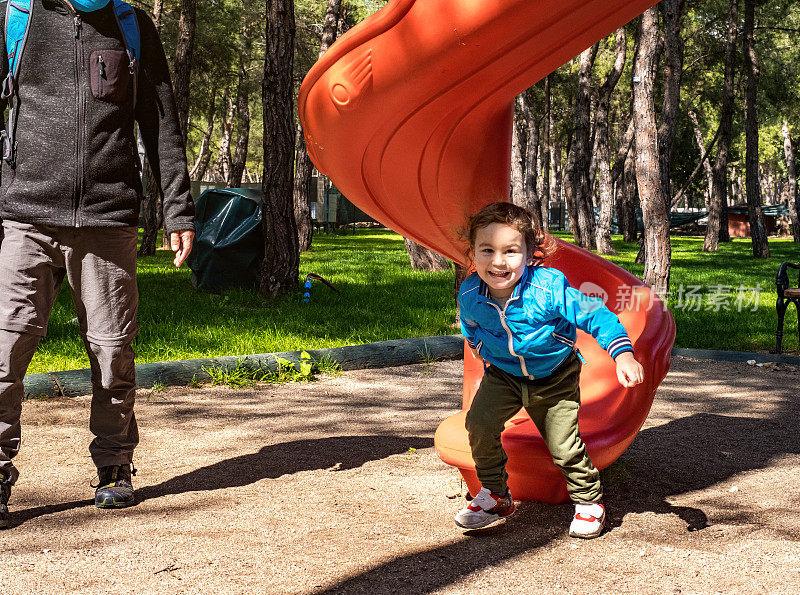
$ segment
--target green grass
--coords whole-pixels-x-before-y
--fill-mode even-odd
[[[386,230],[358,230],[355,235],[316,235],[312,251],[301,256],[301,279],[311,272],[324,276],[342,292],[338,295],[319,282],[314,282],[311,303],[302,303],[302,290],[266,303],[254,291],[232,290],[218,296],[192,288],[187,268],[176,270],[171,263],[171,252],[161,251],[155,256],[140,259],[138,267],[140,294],[139,320],[140,334],[135,343],[138,363],[226,355],[238,355],[339,346],[391,339],[454,333],[453,272],[429,273],[412,271],[400,236]],[[798,259],[800,251],[790,240],[770,240],[771,260],[752,259],[750,240],[738,240],[722,245],[718,254],[701,253],[702,238],[674,237],[671,291],[698,286],[703,297],[700,311],[680,307],[675,295],[669,299],[677,324],[676,346],[731,350],[766,351],[773,348],[776,320],[774,279],[780,261]],[[89,367],[75,322],[74,312],[66,283],[56,301],[46,338],[41,343],[28,373]],[[727,298],[732,311],[710,311],[709,293],[717,286],[761,288],[755,311],[736,312],[735,291]],[[610,259],[640,277],[643,267],[633,263],[638,247],[614,239],[619,255]],[[797,351],[797,316],[790,308],[785,328],[784,349]]]
[[[270,302],[265,302],[253,291],[233,290],[217,295],[198,290],[190,284],[188,268],[174,269],[170,251],[159,251],[157,255],[140,259],[138,265],[140,334],[134,345],[138,363],[228,355],[238,355],[330,347],[392,339],[453,333],[455,310],[452,294],[453,272],[428,273],[412,271],[400,236],[385,230],[360,230],[354,235],[316,234],[312,250],[301,257],[301,279],[312,272],[323,276],[341,291],[338,295],[320,282],[314,280],[311,302],[302,303],[302,290]],[[29,373],[89,367],[76,323],[69,322],[75,315],[66,282],[54,307],[48,330],[29,369]]]
[[[669,305],[676,322],[676,347],[741,351],[767,351],[774,348],[777,319],[775,305],[777,298],[775,279],[780,263],[787,260],[797,262],[800,257],[800,248],[790,240],[770,239],[771,259],[756,259],[752,257],[752,244],[750,239],[736,239],[729,243],[721,243],[717,253],[702,253],[703,237],[671,237],[672,253]],[[644,265],[634,263],[638,250],[638,244],[622,242],[619,236],[615,236],[614,245],[619,254],[607,258],[641,278]],[[785,319],[783,348],[786,353],[798,353],[797,314],[790,308]],[[689,292],[699,297],[699,303],[686,297]],[[790,270],[792,284],[797,281],[796,272]],[[741,295],[741,312],[736,300]],[[571,241],[571,236],[560,236]]]

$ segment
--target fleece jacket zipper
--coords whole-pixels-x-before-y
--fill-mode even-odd
[[[82,21],[81,17],[77,12],[73,12],[73,17],[75,41],[75,76],[77,111],[76,150],[76,177],[73,220],[73,226],[81,227],[80,210],[84,185],[84,156],[85,104],[84,92],[82,83],[84,78],[83,58]]]

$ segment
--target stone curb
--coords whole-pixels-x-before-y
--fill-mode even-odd
[[[707,359],[719,361],[736,362],[745,362],[753,360],[757,363],[764,363],[768,362],[781,363],[793,365],[800,365],[800,357],[769,353],[745,352],[714,350],[708,350],[685,348],[673,348],[672,355],[681,356],[696,359]]]
[[[392,340],[352,346],[307,350],[314,359],[327,359],[337,362],[343,370],[379,368],[447,360],[460,359],[463,354],[463,335],[451,335]],[[138,388],[151,388],[157,383],[167,386],[179,386],[188,384],[192,379],[203,381],[209,377],[204,369],[215,367],[231,371],[239,365],[273,371],[277,371],[277,358],[283,358],[298,365],[301,351],[286,352],[146,363],[136,365],[137,383]],[[79,396],[92,393],[90,369],[75,370],[27,375],[24,380],[25,394],[29,397]],[[674,348],[671,355],[691,358],[733,362],[746,362],[753,359],[758,363],[772,362],[800,365],[800,357],[773,354],[680,348]]]
[[[342,347],[305,350],[316,360],[327,359],[337,362],[343,370],[378,368],[447,360],[460,358],[463,354],[463,335],[454,335],[426,337],[386,341]],[[298,365],[301,351],[286,352],[146,363],[136,365],[137,388],[151,388],[157,383],[166,386],[187,385],[193,378],[201,382],[210,376],[203,370],[214,367],[232,371],[240,365],[263,370],[277,371],[277,358],[283,358]],[[80,369],[28,375],[23,379],[26,396],[35,397],[78,396],[92,393],[90,369]]]

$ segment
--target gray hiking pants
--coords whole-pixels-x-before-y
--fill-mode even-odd
[[[135,369],[132,342],[138,331],[136,320],[138,293],[136,281],[136,253],[137,229],[133,227],[98,228],[71,228],[24,224],[18,222],[2,221],[3,236],[0,246],[0,473],[14,484],[19,474],[11,461],[19,450],[21,441],[20,417],[24,393],[23,378],[40,340],[46,333],[49,316],[65,275],[69,282],[80,331],[90,362],[93,392],[89,428],[95,437],[89,448],[92,459],[97,467],[130,463],[133,451],[138,442],[138,429],[133,411],[135,395]]]

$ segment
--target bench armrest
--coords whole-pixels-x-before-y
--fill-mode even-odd
[[[796,270],[800,270],[800,265],[785,261],[780,266],[776,278],[776,285],[779,298],[783,296],[783,292],[790,287],[790,283],[787,269],[791,268]],[[800,285],[800,278],[797,284]]]

